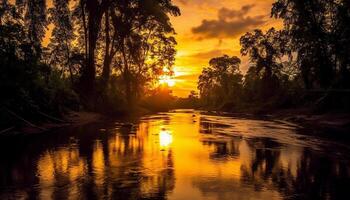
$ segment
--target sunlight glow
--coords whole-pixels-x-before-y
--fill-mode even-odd
[[[169,147],[173,140],[173,136],[172,135],[170,132],[165,130],[161,130],[159,134],[159,143],[161,148],[165,148]]]
[[[170,87],[171,87],[175,86],[176,82],[170,74],[170,72],[168,68],[164,67],[163,69],[163,73],[165,73],[159,77],[159,84],[165,86],[163,85]],[[177,71],[173,72],[176,73],[176,72]]]
[[[160,85],[166,85],[170,87],[171,87],[175,86],[175,82],[176,83],[174,79],[173,79],[169,76],[161,76],[159,81]]]

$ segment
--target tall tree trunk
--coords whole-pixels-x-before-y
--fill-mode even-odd
[[[85,66],[87,62],[88,43],[87,38],[88,38],[87,34],[89,33],[87,33],[86,18],[85,10],[84,6],[83,1],[79,1],[81,2],[81,6],[80,4],[81,8],[83,25],[84,33],[84,43],[85,53],[84,51],[85,55]]]
[[[105,51],[103,67],[102,78],[103,84],[103,88],[107,88],[110,76],[110,67],[112,59],[111,57],[110,50],[110,30],[109,17],[108,8],[105,13]]]
[[[67,37],[65,41],[66,45],[66,58],[67,56],[66,64],[68,67],[70,75],[70,78],[72,86],[74,85],[73,74],[72,68],[70,60],[70,50],[69,45],[67,39]]]
[[[126,54],[125,49],[125,42],[123,38],[122,47],[122,54],[124,62],[124,67],[123,78],[125,86],[125,91],[126,99],[128,106],[131,106],[132,104],[131,87],[131,81],[130,72],[129,68]]]
[[[83,93],[87,98],[89,104],[93,103],[92,101],[95,95],[95,79],[96,74],[95,57],[95,53],[99,29],[102,16],[101,9],[98,0],[89,0],[86,2],[86,6],[88,13],[88,21],[87,25],[88,37],[88,45],[87,62],[85,66],[82,71],[81,81]]]

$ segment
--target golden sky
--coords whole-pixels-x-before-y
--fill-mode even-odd
[[[176,38],[178,43],[176,60],[174,68],[176,85],[172,88],[175,96],[187,97],[191,90],[196,90],[198,77],[203,67],[207,66],[210,59],[211,58],[226,54],[230,56],[240,56],[240,52],[239,37],[246,32],[259,28],[265,30],[271,27],[281,28],[281,22],[275,20],[270,18],[270,12],[272,4],[275,0],[247,0],[243,1],[239,0],[174,0],[174,2],[181,10],[181,16],[177,17],[172,17],[171,20],[177,33]],[[245,72],[248,64],[248,58],[242,58],[241,72]]]
[[[197,85],[198,77],[211,58],[226,54],[230,56],[237,56],[241,58],[242,62],[241,69],[243,73],[247,70],[248,64],[248,58],[240,56],[240,49],[239,40],[240,36],[247,32],[258,28],[259,29],[267,30],[271,27],[279,28],[282,24],[281,22],[270,18],[271,7],[274,0],[177,0],[172,1],[181,9],[181,16],[170,18],[177,34],[176,37],[178,43],[176,48],[177,52],[176,60],[174,68],[175,75],[172,88],[174,96],[187,97],[192,89],[197,91]],[[44,45],[48,44],[53,25],[51,24],[44,40]],[[52,2],[48,0],[48,7],[52,6]]]

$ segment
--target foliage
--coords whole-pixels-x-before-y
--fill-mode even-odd
[[[230,93],[227,86],[220,80],[220,74],[226,74],[212,67],[204,68],[199,80],[198,87],[201,93],[201,99],[204,105],[212,104],[216,108],[222,108],[236,111],[248,108],[270,110],[276,108],[301,106],[306,104],[319,110],[349,108],[349,92],[350,68],[349,51],[350,47],[349,36],[350,5],[348,0],[314,0],[310,1],[292,0],[278,0],[273,4],[272,16],[283,20],[285,26],[280,30],[270,29],[265,33],[259,29],[247,33],[240,38],[241,47],[241,55],[250,57],[250,65],[239,88],[237,88]],[[237,86],[240,82],[231,77],[231,87]]]
[[[46,112],[58,115],[64,111],[64,108],[76,106],[77,100],[75,93],[68,88],[64,80],[57,76],[57,72],[53,70],[47,65],[42,63],[33,49],[35,49],[35,45],[28,38],[25,30],[21,23],[12,22],[8,22],[0,26],[0,72],[1,76],[0,87],[4,94],[0,100],[1,108],[2,112],[1,117],[3,124],[13,123],[16,119],[9,115],[8,109],[22,116],[35,118],[34,113],[41,112]]]
[[[38,48],[37,42],[32,41],[33,34],[38,30],[30,30],[31,28],[25,27],[24,19],[19,11],[14,5],[4,3],[1,8],[0,41],[0,73],[1,75],[0,88],[3,92],[0,102],[1,106],[1,126],[8,124],[13,124],[18,122],[18,118],[9,113],[13,112],[23,117],[29,117],[35,120],[39,120],[38,112],[44,112],[59,115],[64,111],[64,108],[76,106],[77,98],[74,92],[66,85],[64,80],[57,76],[57,73],[41,61],[38,51],[41,47]],[[41,35],[38,32],[37,36]]]
[[[164,66],[171,68],[173,64],[175,55],[175,50],[174,46],[176,42],[172,35],[174,32],[168,15],[172,15],[176,16],[180,14],[179,9],[169,0],[149,0],[145,1],[135,0],[130,1],[118,0],[111,1],[107,0],[97,1],[98,0],[88,1],[81,0],[76,4],[74,14],[76,19],[84,31],[79,38],[83,42],[84,46],[83,50],[86,58],[85,63],[81,70],[81,89],[83,94],[88,93],[85,97],[94,104],[93,99],[100,93],[104,93],[110,86],[109,81],[111,73],[115,73],[124,78],[121,84],[126,102],[133,106],[142,97],[145,87],[147,86],[161,74],[159,73]],[[102,90],[98,91],[95,86],[97,84],[102,84]],[[96,83],[95,79],[99,79],[102,83]],[[101,80],[97,77],[101,75]]]
[[[195,91],[190,91],[190,93],[187,98],[177,98],[174,103],[173,106],[174,109],[199,109],[201,105],[200,103],[199,94]]]
[[[350,62],[349,58],[350,40],[349,22],[350,18],[350,5],[348,0],[314,0],[310,1],[290,0],[278,0],[273,4],[272,13],[272,17],[281,18],[284,22],[284,29],[290,41],[290,51],[296,53],[298,66],[301,70],[306,88],[349,88],[349,78]]]
[[[150,92],[150,94],[145,97],[141,102],[141,106],[151,111],[156,112],[162,111],[166,111],[170,109],[174,106],[175,97],[173,96],[171,91],[168,87],[164,87],[160,86]]]
[[[241,37],[240,42],[242,46],[241,52],[244,56],[249,54],[251,65],[247,74],[245,82],[247,86],[251,89],[253,85],[258,83],[259,84],[252,88],[259,88],[258,91],[254,91],[254,94],[260,98],[269,98],[279,90],[280,84],[280,80],[282,77],[281,71],[283,66],[282,62],[282,58],[285,52],[286,47],[287,48],[283,31],[276,31],[273,27],[264,34],[261,30],[255,30],[254,33],[247,33]]]
[[[175,31],[172,26],[169,16],[180,16],[180,9],[170,0],[81,0],[77,1],[65,0],[53,0],[53,8],[47,9],[46,0],[21,0],[13,1],[3,0],[0,4],[0,87],[5,93],[0,100],[2,107],[24,116],[43,111],[55,115],[60,115],[68,108],[78,109],[80,101],[86,109],[110,113],[119,113],[128,108],[142,105],[157,110],[162,110],[179,105],[197,105],[199,100],[195,92],[185,99],[175,99],[168,88],[157,87],[157,82],[161,77],[173,75],[172,68],[174,64],[176,51]],[[331,104],[340,107],[348,106],[350,82],[350,4],[348,0],[278,0],[273,4],[272,17],[283,19],[284,26],[280,31],[272,28],[267,31],[255,30],[242,36],[240,42],[242,47],[241,54],[250,58],[250,66],[245,76],[240,71],[241,60],[235,56],[224,56],[211,59],[200,75],[198,85],[200,100],[204,106],[216,108],[237,109],[254,106],[267,108],[292,106],[304,104],[306,99],[319,107],[325,107]],[[53,26],[51,37],[47,47],[42,46],[49,24]]]
[[[49,9],[49,15],[50,13],[49,21],[54,25],[50,42],[48,46],[48,50],[46,57],[49,64],[60,70],[62,75],[66,77],[65,75],[68,74],[70,75],[71,83],[74,84],[73,75],[77,73],[77,70],[74,70],[72,61],[73,57],[73,42],[75,38],[73,26],[73,23],[71,19],[71,13],[69,9],[69,0],[54,0],[53,3],[54,7]]]
[[[239,66],[241,62],[239,58],[235,57],[230,57],[224,54],[224,56],[211,59],[209,63],[209,67],[204,68],[199,78],[198,87],[201,97],[207,106],[222,106],[223,103],[228,102],[233,103],[237,103],[238,99],[236,98],[241,91],[242,85],[242,80],[243,76],[239,70]]]
[[[147,1],[120,1],[110,12],[113,33],[111,34],[111,43],[118,46],[111,45],[111,48],[114,48],[116,56],[112,55],[111,62],[118,63],[116,70],[124,79],[123,83],[125,98],[130,105],[133,105],[143,94],[145,87],[158,77],[164,67],[171,68],[174,62],[175,54],[175,47],[176,41],[171,35],[174,31],[171,25],[167,14],[179,15],[179,11],[177,7],[173,6],[170,1],[166,0],[161,1],[157,0],[149,0]]]
[[[277,31],[272,28],[264,33],[260,30],[255,30],[242,36],[240,40],[242,47],[241,51],[242,55],[250,57],[250,65],[244,77],[239,70],[240,60],[236,57],[230,58],[227,56],[211,59],[209,68],[205,68],[199,78],[198,87],[200,91],[202,104],[208,106],[215,108],[220,108],[226,110],[233,110],[237,111],[244,110],[266,110],[276,108],[295,106],[300,102],[299,93],[303,91],[303,86],[300,84],[299,71],[295,69],[295,61],[289,57],[284,55],[289,54],[288,47],[289,43],[285,36],[284,31]]]
[[[130,1],[120,0],[80,0],[74,2],[70,0],[52,0],[53,7],[47,9],[46,0],[25,0],[9,1],[5,0],[0,2],[0,51],[1,71],[0,89],[5,90],[5,95],[0,99],[2,114],[1,118],[12,119],[8,110],[23,117],[39,120],[39,112],[57,116],[61,115],[68,109],[79,109],[82,105],[88,109],[112,114],[124,112],[127,106],[138,105],[140,100],[153,95],[150,89],[154,87],[160,76],[171,75],[176,53],[175,47],[176,43],[174,36],[175,32],[170,21],[169,15],[178,16],[181,11],[169,0],[134,0]],[[46,34],[50,33],[50,39],[47,48],[43,45]],[[162,96],[164,92],[158,91],[156,96]],[[53,27],[49,33],[49,25]],[[3,120],[4,124],[10,123]]]

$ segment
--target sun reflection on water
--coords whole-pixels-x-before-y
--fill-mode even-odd
[[[159,134],[159,142],[160,146],[162,149],[167,148],[169,147],[173,140],[173,137],[170,131],[166,130],[161,130]]]
[[[318,187],[316,180],[329,184],[349,183],[349,160],[338,161],[313,152],[309,147],[305,150],[299,141],[293,141],[295,128],[274,122],[257,120],[240,119],[202,114],[197,112],[177,111],[171,113],[161,114],[143,118],[139,124],[135,124],[135,131],[127,128],[110,128],[100,134],[100,126],[94,125],[73,129],[70,135],[59,134],[61,143],[57,144],[56,136],[44,142],[49,145],[41,146],[42,140],[38,140],[36,144],[23,149],[23,154],[14,160],[1,160],[0,171],[0,199],[47,199],[83,199],[98,197],[113,199],[123,195],[123,199],[238,199],[284,199],[299,192],[310,191],[310,187],[314,188],[317,196],[325,187]],[[348,184],[344,184],[340,192],[346,193]],[[305,186],[305,190],[299,188],[300,183]],[[293,145],[289,145],[286,141],[292,141]],[[23,189],[23,185],[29,185]]]

